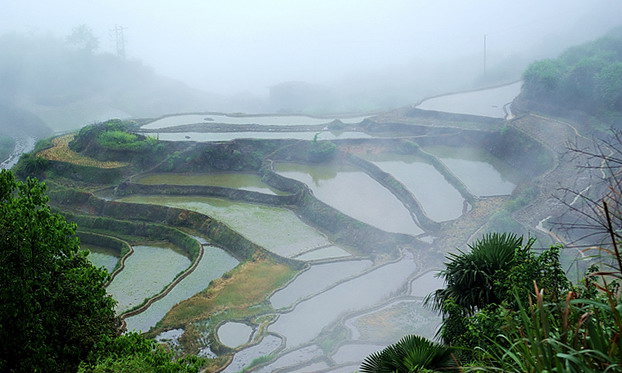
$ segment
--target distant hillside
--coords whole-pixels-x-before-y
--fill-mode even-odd
[[[542,60],[532,63],[523,74],[524,84],[520,99],[525,107],[533,110],[550,111],[579,110],[594,116],[608,119],[610,123],[622,125],[622,28],[618,28],[601,39],[568,49],[559,58]]]
[[[138,61],[124,59],[111,54],[97,53],[96,47],[48,36],[36,36],[16,34],[4,34],[0,38],[0,103],[26,111],[38,117],[55,131],[74,129],[97,120],[103,120],[112,117],[151,117],[173,112],[207,110],[223,101],[221,97],[190,88],[180,82],[159,76],[149,67]]]

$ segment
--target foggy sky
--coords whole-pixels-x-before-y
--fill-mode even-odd
[[[111,51],[115,48],[109,31],[116,25],[125,26],[127,57],[138,59],[151,66],[160,74],[181,80],[191,86],[214,92],[229,94],[243,92],[264,94],[269,86],[286,81],[304,81],[316,84],[331,84],[337,81],[376,77],[380,79],[397,71],[404,73],[419,67],[454,61],[483,65],[483,38],[486,33],[489,68],[503,61],[555,55],[568,46],[597,37],[618,24],[622,13],[622,0],[523,0],[519,1],[493,0],[472,1],[456,0],[387,0],[383,1],[361,0],[267,0],[263,1],[241,0],[213,1],[205,0],[123,0],[0,0],[0,33],[15,31],[64,37],[77,25],[86,23],[100,40],[100,51]]]

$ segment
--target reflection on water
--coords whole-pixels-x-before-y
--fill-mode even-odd
[[[415,334],[423,336],[430,339],[434,339],[437,328],[440,324],[440,316],[428,307],[424,305],[422,299],[407,299],[394,301],[387,305],[379,309],[353,318],[346,321],[346,325],[350,330],[353,340],[374,343],[384,343],[389,344],[394,343],[407,334]]]
[[[306,116],[287,115],[247,116],[234,116],[218,114],[189,114],[187,115],[181,115],[171,116],[156,120],[145,125],[141,128],[148,129],[155,129],[190,124],[204,123],[208,125],[212,123],[237,124],[277,125],[318,125],[330,123],[337,119],[344,123],[360,123],[369,116],[363,116],[344,118],[317,118]]]
[[[357,260],[353,261],[343,261],[331,263],[313,265],[309,269],[302,273],[293,281],[283,289],[275,292],[270,301],[275,309],[286,307],[293,305],[296,301],[317,293],[325,289],[329,286],[371,267],[372,262],[368,260]]]
[[[269,355],[279,348],[282,342],[281,338],[271,335],[266,335],[260,343],[236,353],[231,363],[223,371],[223,373],[233,373],[241,371],[245,367],[249,365],[255,359],[259,357]]]
[[[145,311],[137,315],[125,319],[128,331],[136,330],[142,332],[146,332],[165,316],[168,311],[176,304],[191,297],[197,293],[207,288],[211,280],[221,277],[226,272],[235,267],[239,262],[223,250],[212,246],[204,246],[204,254],[196,268],[193,272],[182,280],[174,287],[172,291],[163,298],[155,302]]]
[[[193,132],[171,133],[157,133],[157,138],[162,141],[191,141],[200,142],[223,141],[229,141],[237,139],[285,139],[308,140],[313,140],[318,133],[317,140],[353,139],[371,138],[372,136],[362,132],[354,132],[350,131],[340,132],[331,132],[327,131],[317,132],[278,132],[273,132]],[[148,135],[154,136],[152,133]]]
[[[323,352],[319,347],[315,345],[311,345],[288,353],[284,355],[279,358],[274,362],[267,366],[259,369],[255,372],[262,373],[270,373],[274,372],[279,369],[296,365],[307,361],[313,358],[317,357],[322,356]]]
[[[416,225],[409,212],[396,197],[364,172],[350,166],[330,164],[326,165],[306,165],[286,163],[277,163],[274,170],[283,176],[295,179],[307,184],[318,199],[354,218],[389,232],[402,233],[414,235],[420,234],[424,231]]]
[[[468,187],[471,192],[478,196],[504,195],[511,194],[516,185],[507,178],[516,178],[510,168],[481,149],[471,148],[452,148],[451,147],[426,147],[424,150],[439,157],[444,164]]]
[[[419,201],[429,218],[436,221],[444,221],[457,218],[462,215],[464,204],[464,200],[458,191],[431,165],[412,155],[385,154],[372,156],[368,155],[363,158],[370,161],[386,172],[390,174],[403,184]]]
[[[119,260],[119,255],[118,251],[98,246],[90,245],[82,245],[82,249],[85,249],[89,251],[87,258],[91,261],[91,263],[97,267],[104,267],[110,274],[114,269],[116,265]]]
[[[249,341],[253,330],[250,326],[242,323],[232,322],[226,322],[219,327],[217,333],[218,337],[222,344],[231,347],[236,347],[246,343]]]
[[[125,267],[114,279],[107,288],[108,293],[112,295],[114,299],[118,301],[117,312],[121,313],[143,302],[143,300],[157,294],[175,278],[177,274],[189,267],[191,263],[190,259],[180,252],[167,247],[149,246],[134,246],[134,252],[125,262]]]
[[[468,114],[500,118],[505,118],[505,113],[503,109],[504,105],[511,102],[517,97],[521,90],[522,82],[519,82],[496,88],[470,92],[447,95],[429,99],[422,102],[417,108],[425,110],[443,111],[453,113]]]
[[[354,362],[359,364],[368,356],[373,353],[381,350],[385,348],[385,345],[367,344],[347,344],[349,345],[344,345],[339,348],[332,357],[332,358],[337,364],[341,364]]]
[[[126,202],[145,203],[182,208],[202,213],[221,221],[253,242],[281,256],[292,257],[321,246],[332,244],[325,236],[315,229],[301,221],[295,213],[287,209],[240,202],[235,202],[217,198],[193,196],[130,196],[119,200]]]
[[[191,185],[214,186],[224,187],[247,190],[270,194],[287,194],[265,184],[257,174],[245,173],[206,173],[196,174],[174,173],[150,173],[134,179],[135,183],[151,185]]]
[[[344,312],[364,309],[372,306],[387,298],[403,286],[409,277],[416,269],[412,255],[408,254],[404,258],[397,262],[386,265],[372,271],[362,276],[338,285],[331,289],[312,298],[299,303],[292,312],[282,314],[276,322],[269,327],[270,331],[276,332],[285,336],[289,348],[298,346],[315,338],[322,330],[326,326],[339,318]],[[360,293],[361,289],[365,289],[364,296]]]

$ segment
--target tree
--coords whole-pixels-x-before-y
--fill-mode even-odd
[[[365,359],[361,365],[360,370],[363,373],[422,372],[437,372],[458,371],[458,365],[452,353],[453,348],[435,343],[423,337],[412,335],[407,335],[396,343],[387,347],[383,350],[372,354]]]
[[[0,372],[42,372],[75,371],[80,361],[86,358],[95,344],[105,337],[115,337],[119,324],[114,312],[114,301],[106,292],[104,286],[108,278],[106,271],[95,267],[87,260],[86,253],[80,250],[74,224],[70,224],[60,215],[52,212],[47,204],[49,198],[45,195],[46,185],[30,177],[24,182],[17,182],[12,172],[1,169],[0,176],[0,291]]]
[[[73,29],[66,39],[68,43],[89,54],[91,54],[97,50],[99,46],[99,40],[93,34],[92,30],[85,24],[81,24]]]

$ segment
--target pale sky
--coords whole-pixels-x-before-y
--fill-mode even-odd
[[[524,1],[490,0],[473,1],[455,0],[269,0],[261,1],[239,0],[216,1],[184,0],[169,1],[159,0],[0,0],[0,33],[11,31],[49,33],[63,38],[78,24],[87,24],[100,40],[101,50],[114,50],[110,31],[116,24],[125,27],[127,57],[143,60],[161,74],[175,78],[197,88],[227,94],[242,92],[264,93],[268,87],[279,82],[296,80],[324,84],[349,76],[360,76],[448,60],[458,60],[464,56],[483,59],[483,36],[487,34],[488,63],[492,64],[512,56],[524,56],[542,45],[545,53],[548,45],[554,42],[551,53],[570,45],[597,37],[622,21],[622,0],[528,0]]]

